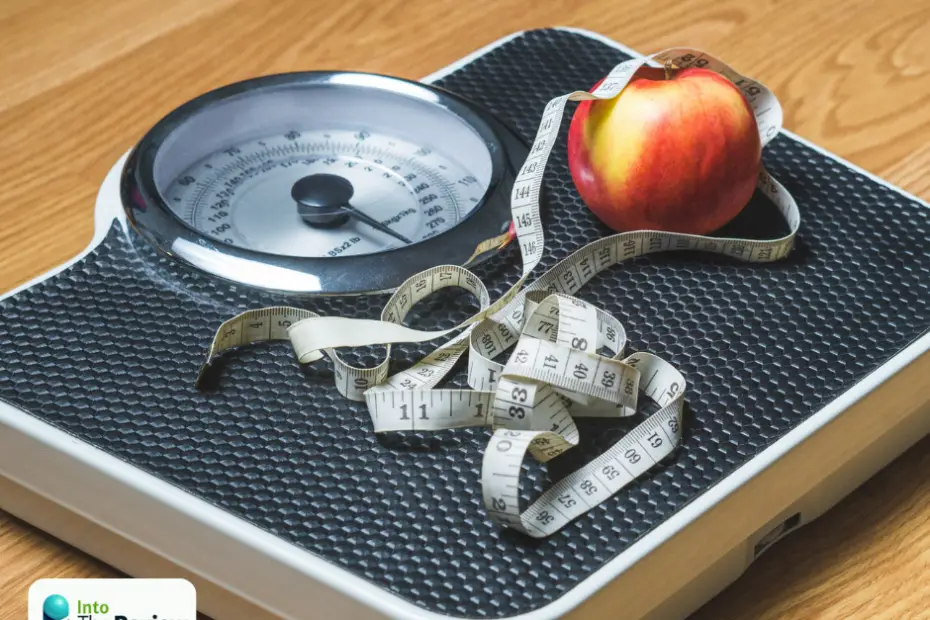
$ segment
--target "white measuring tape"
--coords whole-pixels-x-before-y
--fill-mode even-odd
[[[618,64],[593,92],[579,91],[552,99],[546,106],[530,152],[513,185],[511,208],[523,265],[521,278],[499,299],[492,303],[485,285],[468,269],[452,265],[437,266],[409,278],[392,295],[378,320],[323,317],[303,309],[279,307],[247,311],[223,323],[214,338],[201,374],[222,351],[259,341],[290,339],[301,364],[328,356],[333,360],[337,390],[347,398],[367,402],[375,432],[429,430],[492,425],[493,431],[482,464],[483,498],[493,520],[537,538],[547,536],[617,492],[671,453],[680,444],[685,378],[668,363],[646,352],[624,356],[626,333],[614,317],[571,296],[601,271],[613,265],[646,254],[674,250],[698,250],[723,254],[750,262],[776,261],[790,253],[800,221],[797,205],[786,189],[762,169],[756,186],[776,205],[791,229],[785,237],[769,240],[722,238],[654,231],[635,231],[608,236],[579,249],[524,288],[524,284],[544,254],[544,234],[538,207],[543,175],[568,102],[616,98],[639,68],[651,60],[680,69],[695,66],[718,72],[739,87],[754,111],[763,147],[779,132],[783,115],[776,97],[763,85],[738,74],[718,59],[696,50],[679,48]],[[598,458],[553,485],[525,510],[519,508],[520,468],[526,452],[544,463],[578,444],[579,435],[573,416],[623,417],[634,415],[643,393],[660,408]],[[477,297],[481,311],[453,329],[438,331],[415,330],[401,325],[408,311],[422,299],[445,287],[462,287]],[[389,376],[390,343],[430,341],[450,335],[454,336],[410,368]],[[340,360],[337,348],[386,344],[385,359],[374,368],[356,368]],[[464,353],[468,352],[468,389],[435,389]],[[481,245],[485,250],[502,242],[500,236]],[[493,360],[510,349],[504,364]]]

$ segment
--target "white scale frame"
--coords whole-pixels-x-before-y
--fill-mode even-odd
[[[197,588],[199,610],[216,619],[395,618],[437,620],[447,617],[423,609],[359,577],[77,439],[0,400],[0,508],[135,577],[187,577]],[[925,335],[654,529],[559,598],[538,610],[510,618],[545,620],[565,616],[578,619],[609,617],[622,607],[628,619],[668,620],[687,616],[736,579],[758,555],[757,544],[769,548],[783,522],[802,525],[818,517],[930,431],[930,334]],[[114,219],[126,228],[118,190],[122,158],[109,172],[97,197],[94,238],[79,256],[0,297],[11,296],[71,267],[103,241]],[[786,135],[924,206],[930,204],[783,129]],[[518,35],[518,31],[423,79],[429,83],[461,68]],[[642,55],[600,35],[583,30],[565,29],[600,41],[636,58]]]

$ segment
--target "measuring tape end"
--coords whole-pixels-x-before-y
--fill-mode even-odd
[[[195,388],[199,391],[205,392],[215,390],[217,386],[217,374],[215,371],[215,366],[212,360],[208,360],[200,366],[197,377],[195,381]]]

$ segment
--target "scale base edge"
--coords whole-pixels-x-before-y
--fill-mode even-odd
[[[247,616],[259,620],[278,617],[307,618],[307,600],[326,600],[321,616],[362,618],[395,617],[442,617],[422,610],[363,605],[246,541],[210,528],[195,512],[217,510],[194,497],[184,511],[149,496],[80,459],[69,456],[29,434],[8,425],[0,436],[0,453],[7,455],[0,480],[0,508],[132,576],[184,577],[196,584],[200,610],[218,620]],[[927,352],[759,473],[707,512],[689,522],[672,537],[584,600],[571,592],[571,618],[598,618],[622,601],[630,617],[651,620],[682,618],[694,611],[739,577],[753,562],[757,543],[775,526],[798,512],[801,516],[792,531],[821,515],[930,431],[930,388],[920,386],[919,378],[930,374],[930,356]],[[176,533],[169,544],[150,544],[152,528]],[[563,613],[553,604],[526,616],[549,619]],[[216,562],[216,556],[240,558],[235,562]],[[873,415],[878,407],[888,412],[886,416]],[[688,564],[677,561],[681,556],[693,559]],[[263,566],[260,577],[252,569]],[[294,546],[294,554],[307,553]]]

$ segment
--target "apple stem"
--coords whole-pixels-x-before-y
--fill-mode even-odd
[[[664,65],[665,79],[670,81],[671,77],[671,73],[674,66],[671,59],[666,59]]]

